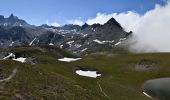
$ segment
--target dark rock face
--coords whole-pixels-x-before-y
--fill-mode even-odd
[[[48,44],[54,45],[56,46],[73,52],[77,54],[87,51],[95,50],[99,48],[110,48],[118,45],[129,37],[132,33],[133,32],[125,32],[119,23],[113,18],[111,18],[108,22],[103,25],[97,24],[89,25],[85,23],[83,26],[73,25],[65,25],[61,27],[47,26],[49,25],[44,24],[41,26],[35,26],[27,24],[26,21],[20,19],[12,14],[8,18],[4,18],[4,16],[0,16],[0,27],[0,46],[3,47],[8,47],[28,45],[33,46],[31,45]]]
[[[31,39],[30,35],[26,33],[25,29],[21,27],[15,26],[17,27],[13,27],[8,31],[9,33],[7,34],[10,34],[10,38],[14,41],[20,40],[19,41],[25,42]]]
[[[111,18],[108,22],[103,25],[108,26],[112,26],[116,27],[120,29],[123,29],[119,23],[113,18]]]
[[[77,39],[73,39],[75,40],[73,45],[77,44],[76,43],[81,45],[81,47],[73,49],[76,50],[74,51],[81,52],[87,48],[87,50],[93,50],[104,47],[104,48],[111,47],[115,46],[116,43],[121,42],[121,41],[126,39],[130,34],[130,33],[124,31],[123,29],[117,21],[113,18],[108,21],[108,22],[103,25],[97,24],[90,25],[86,24],[83,25],[81,31],[78,31],[80,35],[81,34],[83,35]]]
[[[86,22],[81,28],[81,30],[85,29],[85,28],[89,27],[89,26]]]
[[[142,59],[138,62],[139,63],[135,65],[135,69],[138,70],[147,70],[155,68],[159,63],[156,61],[154,61],[146,59]]]
[[[10,27],[6,27],[0,26],[0,37],[1,43],[4,42],[4,43],[8,41],[12,41],[10,42],[14,41],[16,41],[15,43],[17,43],[17,40],[19,42],[23,44],[27,44],[27,42],[31,40],[33,37],[33,36],[28,33],[23,27],[16,26],[11,28]],[[10,45],[12,43],[8,44]]]
[[[48,31],[44,33],[38,37],[39,43],[40,44],[44,44],[55,43],[57,41],[62,41],[64,38],[62,35],[54,33],[55,32]]]
[[[170,82],[170,78],[162,78],[158,79],[155,79],[146,81],[143,86],[143,92],[147,93],[147,94],[153,98],[160,100],[170,100],[170,87],[169,86]]]
[[[24,26],[29,25],[26,21],[19,19],[17,18],[19,17],[17,17],[12,14],[7,18],[3,18],[5,17],[1,15],[0,18],[0,25],[7,26]]]
[[[74,30],[79,31],[81,28],[82,27],[78,25],[68,24],[69,25],[65,25],[61,27],[61,29],[66,30]]]

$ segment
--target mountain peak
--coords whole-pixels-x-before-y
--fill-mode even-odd
[[[14,16],[13,13],[9,16],[12,17]]]
[[[105,23],[106,26],[106,24],[110,25],[114,25],[122,29],[122,27],[113,17]]]
[[[13,13],[9,16],[9,19],[18,19],[18,17],[14,16]]]
[[[81,30],[82,30],[89,26],[86,22],[85,24],[81,26]]]
[[[116,21],[113,17],[108,21],[114,21],[115,22]]]
[[[0,15],[0,26],[29,26],[29,24],[24,20],[20,19],[16,16],[14,16],[13,12],[9,17],[5,18],[3,17],[5,16]]]

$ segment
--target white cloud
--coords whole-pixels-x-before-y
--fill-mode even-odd
[[[103,24],[107,22],[110,18],[115,17],[113,16],[117,13],[110,14],[106,14],[102,13],[104,14],[100,13],[97,13],[97,16],[95,18],[89,19],[87,20],[87,24],[91,25],[94,24]]]
[[[135,50],[145,51],[147,50],[151,51],[153,49],[157,51],[164,52],[170,52],[170,27],[169,29],[170,23],[170,3],[168,3],[168,4],[164,6],[156,5],[154,9],[149,11],[141,17],[137,24],[134,27],[134,29],[131,29],[134,31],[137,38],[137,44],[136,42],[135,46],[130,46]],[[140,47],[143,46],[143,48]]]
[[[133,26],[134,26],[138,23],[141,18],[141,16],[137,13],[130,11],[126,12],[120,13],[119,14],[117,13],[107,14],[97,13],[97,16],[96,17],[92,19],[88,19],[87,22],[87,24],[91,25],[95,23],[103,24],[107,22],[107,21],[113,17],[114,18],[122,25],[123,28],[124,26],[125,30],[130,31]]]
[[[46,23],[48,26],[49,24],[49,20],[47,18]]]
[[[144,51],[148,52],[152,52],[154,50],[162,52],[170,52],[170,27],[169,29],[170,23],[170,1],[167,1],[167,4],[164,6],[156,5],[155,8],[149,11],[148,11],[143,15],[141,15],[133,11],[124,12],[122,13],[104,14],[98,13],[96,17],[96,18],[91,19],[87,20],[88,25],[89,24],[98,23],[103,24],[108,21],[111,17],[113,17],[128,31],[132,30],[134,32],[134,36],[133,41],[134,39],[133,46],[131,43],[131,50]]]
[[[61,25],[57,22],[51,22],[50,24],[49,20],[46,20],[46,24],[51,26],[60,27]]]
[[[68,20],[67,23],[70,24],[76,25],[80,25],[80,26],[84,24],[84,22],[82,20],[78,19],[71,19],[73,20]]]
[[[51,26],[60,27],[62,25],[58,24],[60,23],[54,22],[50,24]]]

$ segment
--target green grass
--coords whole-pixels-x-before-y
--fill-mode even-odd
[[[17,62],[9,60],[5,61],[0,61],[0,68],[3,69],[1,74],[5,75],[4,77],[9,76],[13,69],[17,67],[18,69],[16,76],[7,82],[0,83],[0,99],[7,99],[5,100],[16,98],[18,95],[25,99],[31,99],[42,100],[40,99],[49,100],[107,100],[108,98],[101,92],[97,82],[100,84],[103,90],[110,98],[110,100],[150,100],[142,94],[142,85],[146,80],[154,78],[165,77],[170,77],[170,53],[159,53],[137,54],[129,54],[129,53],[111,56],[99,55],[90,55],[82,57],[83,59],[78,61],[69,63],[63,62],[59,62],[56,56],[54,56],[48,52],[42,52],[41,50],[34,48],[18,48],[12,50],[15,52],[21,52],[28,53],[34,56],[38,62],[36,65],[24,64]],[[102,77],[96,79],[79,76],[74,73],[74,66],[79,66],[85,68],[92,69],[96,69],[102,73]],[[153,69],[143,70],[136,70],[135,65],[139,63],[143,59],[149,60],[157,62]],[[59,53],[63,54],[64,53],[56,50]]]
[[[107,48],[103,47],[101,48],[97,48],[96,50],[88,51],[88,49],[86,53],[85,51],[82,55],[91,54],[92,55],[93,53],[93,55],[101,53],[108,54],[126,54],[130,53],[128,50],[128,49],[121,47],[113,47]]]

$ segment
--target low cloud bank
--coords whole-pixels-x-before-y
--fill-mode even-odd
[[[134,36],[131,40],[133,41],[130,41],[130,50],[137,52],[156,52],[154,51],[161,52],[170,52],[170,1],[167,1],[167,4],[163,6],[157,4],[154,9],[151,10],[146,12],[145,14],[141,15],[138,13],[131,11],[120,13],[106,14],[98,13],[96,17],[91,19],[89,19],[88,18],[87,23],[91,25],[91,24],[98,23],[103,24],[107,22],[110,18],[114,17],[122,26],[127,31],[133,30],[132,31],[134,32]]]
[[[47,20],[46,19],[46,24],[51,26],[60,27],[61,25],[57,22],[51,22],[51,23]]]
[[[71,19],[73,20],[69,20],[68,19],[67,24],[79,25],[81,26],[85,23],[81,20],[79,19]]]

